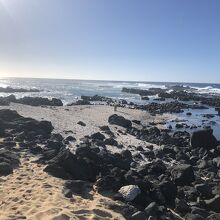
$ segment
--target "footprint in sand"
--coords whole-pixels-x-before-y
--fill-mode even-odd
[[[95,209],[92,211],[97,215],[101,217],[108,218],[112,218],[112,215],[106,211],[105,210]]]
[[[104,218],[109,219],[113,218],[112,214],[104,210],[99,209],[95,209],[91,210],[82,209],[82,210],[73,211],[73,213],[80,216],[80,217],[85,215],[89,216],[90,215],[95,215],[96,217],[100,217],[101,219]]]

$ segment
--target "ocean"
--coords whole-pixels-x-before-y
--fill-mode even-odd
[[[108,81],[82,80],[51,79],[42,79],[20,78],[2,78],[0,81],[0,87],[24,88],[29,89],[37,89],[42,90],[41,92],[29,93],[13,93],[18,98],[26,96],[30,96],[34,97],[37,96],[49,98],[58,98],[62,100],[64,104],[67,104],[75,101],[80,98],[81,95],[98,95],[110,97],[116,99],[126,99],[127,101],[131,101],[138,104],[146,104],[151,101],[156,97],[150,97],[150,101],[141,100],[140,96],[134,94],[122,93],[121,91],[123,87],[134,88],[146,89],[153,88],[167,88],[171,86],[178,85],[182,85],[194,89],[194,92],[201,93],[208,93],[218,95],[220,95],[220,84],[189,83],[149,82]],[[172,114],[180,121],[187,121],[187,124],[192,125],[200,126],[201,127],[206,126],[210,126],[213,128],[215,136],[220,140],[220,118],[214,108],[210,107],[209,109],[200,110],[186,110],[182,113],[176,114]],[[211,114],[216,115],[211,119],[205,119],[204,116],[206,114]],[[175,127],[176,121],[168,121],[167,126],[171,125]],[[191,117],[186,116],[187,111],[189,111],[193,113]],[[10,94],[4,93],[0,93],[0,96],[6,96]]]
[[[0,87],[7,87],[7,86],[15,88],[26,88],[28,89],[33,88],[38,89],[43,91],[39,93],[15,93],[15,97],[32,96],[39,96],[43,97],[52,98],[52,97],[61,99],[65,104],[72,102],[80,98],[81,95],[98,95],[107,96],[116,99],[125,99],[130,101],[139,102],[145,102],[140,100],[140,96],[132,94],[122,93],[121,90],[123,87],[134,88],[146,89],[153,88],[166,88],[173,85],[180,85],[187,86],[193,89],[199,93],[207,93],[220,94],[220,84],[189,83],[151,82],[110,81],[83,80],[52,79],[43,79],[21,78],[2,78],[0,81]],[[0,96],[7,96],[7,93],[0,93]]]

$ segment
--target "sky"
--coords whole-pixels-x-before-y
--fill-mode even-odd
[[[15,77],[60,78],[85,79],[116,80],[152,81],[201,82],[220,83],[220,0],[214,0],[83,0],[0,0],[0,77]]]

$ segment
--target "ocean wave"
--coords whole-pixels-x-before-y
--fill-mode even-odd
[[[146,89],[153,88],[158,88],[165,89],[167,88],[165,84],[163,85],[154,84],[146,83],[138,83],[130,82],[132,83],[125,82],[127,83],[113,84],[114,89],[115,88],[121,88],[125,87],[134,88]]]
[[[214,93],[219,94],[220,94],[220,88],[216,88],[212,86],[208,86],[204,87],[200,88],[202,87],[190,87],[197,90],[197,92],[202,94],[203,93],[207,93],[214,94],[212,93],[216,94]]]
[[[168,88],[164,85],[151,84],[147,83],[138,83],[138,87],[143,88],[147,88],[145,89],[152,88],[158,88],[164,89]]]

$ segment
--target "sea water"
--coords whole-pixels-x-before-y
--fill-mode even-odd
[[[141,97],[138,95],[126,93],[121,92],[123,87],[132,88],[146,89],[153,88],[160,88],[164,89],[174,85],[180,85],[192,88],[194,92],[201,93],[208,93],[218,95],[220,96],[220,84],[196,83],[191,83],[147,82],[113,81],[82,80],[52,79],[43,79],[21,78],[2,78],[0,81],[0,87],[24,88],[29,89],[38,89],[42,92],[26,93],[13,93],[18,98],[26,96],[39,97],[54,98],[58,98],[62,100],[64,104],[67,104],[75,101],[81,97],[81,95],[87,95],[91,96],[96,95],[106,96],[115,99],[125,99],[134,102],[138,104],[146,104],[152,101],[156,97],[150,97],[150,101],[141,100]],[[220,118],[214,108],[208,108],[210,109],[198,110],[199,109],[193,110],[186,110],[182,113],[176,114],[172,114],[177,118],[183,121],[187,120],[187,124],[191,125],[202,126],[210,126],[214,129],[214,133],[220,140]],[[214,118],[208,119],[204,118],[204,114],[215,114]],[[168,121],[167,125],[175,126],[176,122]],[[192,116],[186,116],[187,111],[192,112]],[[10,95],[7,93],[0,93],[0,96],[5,96]]]

